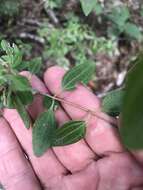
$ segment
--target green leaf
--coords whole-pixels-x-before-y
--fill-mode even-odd
[[[1,56],[1,61],[8,63],[12,62],[11,61],[11,57],[8,55],[5,55]]]
[[[86,125],[84,121],[70,121],[66,123],[55,131],[53,140],[52,145],[53,146],[62,146],[72,144],[77,142],[83,138],[84,138],[86,131]]]
[[[42,61],[41,57],[38,57],[33,59],[29,62],[28,66],[28,70],[33,74],[38,74],[40,71],[42,65]]]
[[[96,15],[98,15],[102,14],[103,10],[103,9],[100,3],[97,3],[94,9],[95,9]]]
[[[33,146],[34,154],[37,156],[42,156],[47,150],[49,148],[52,146],[52,142],[53,136],[57,126],[55,119],[54,113],[51,109],[41,114],[36,121],[33,128]]]
[[[26,110],[24,106],[20,100],[18,96],[14,95],[16,96],[13,96],[13,103],[15,108],[18,112],[22,119],[24,123],[26,128],[29,129],[31,124],[31,121],[27,111]]]
[[[21,64],[14,66],[13,68],[18,71],[28,70],[29,61],[24,61],[22,60]]]
[[[97,0],[80,0],[84,14],[87,16],[94,10],[96,3],[97,5]]]
[[[17,69],[15,68],[19,67],[20,64],[22,64],[22,59],[23,55],[21,49],[20,51],[16,44],[13,44],[13,61],[12,68],[13,68]]]
[[[114,90],[110,92],[103,98],[102,105],[102,111],[107,113],[108,114],[112,116],[117,116],[121,113],[122,109],[123,99],[124,94],[124,90],[122,89],[117,89],[119,90]]]
[[[24,106],[31,104],[33,101],[33,97],[34,99],[32,92],[30,91],[17,91],[16,93],[23,105],[26,105]]]
[[[140,54],[136,61],[136,65],[131,69],[127,76],[125,91],[125,93],[123,103],[122,120],[122,124],[120,130],[121,135],[123,143],[125,144],[127,148],[132,149],[142,149],[143,147],[143,81],[143,54]]]
[[[19,75],[9,75],[7,76],[9,80],[9,84],[12,90],[15,91],[31,91],[31,87],[29,82],[27,78],[23,76]]]
[[[122,31],[122,27],[124,27],[124,26],[130,17],[130,13],[128,7],[124,6],[119,6],[121,7],[117,7],[113,8],[111,14],[108,15],[108,18],[116,24],[116,25],[120,28],[118,29]]]
[[[142,40],[143,36],[141,32],[140,31],[138,26],[132,23],[128,23],[130,22],[126,23],[125,28],[126,35],[127,33],[129,36],[134,38],[138,40]]]
[[[15,107],[14,101],[15,97],[15,96],[10,89],[7,90],[6,103],[5,101],[6,105],[3,105],[6,107],[10,109],[14,109]]]
[[[6,40],[2,40],[1,45],[2,49],[6,52],[6,55],[1,56],[1,60],[2,59],[6,62],[8,63],[6,64],[11,64],[12,69],[13,68],[16,68],[21,64],[22,60],[22,54],[21,49],[20,51],[16,44],[14,44],[11,46]]]
[[[45,96],[44,97],[43,104],[46,109],[50,109],[51,107],[52,106],[54,110],[59,106],[59,102],[55,100],[54,101],[51,97]]]
[[[6,78],[4,74],[3,76],[1,72],[0,74],[0,86],[2,86],[6,84],[7,80],[7,78]]]
[[[6,61],[8,65],[13,63],[13,49],[10,44],[10,42],[9,44],[6,40],[2,40],[1,43],[1,47],[3,50],[4,51],[5,51],[7,55],[5,55],[1,56],[2,59]]]
[[[2,95],[0,95],[0,109],[4,108],[3,99]]]
[[[6,40],[2,40],[1,43],[1,47],[3,50],[4,51],[9,55],[13,54],[13,49],[10,45]]]
[[[87,84],[92,77],[93,73],[94,75],[95,69],[95,64],[93,62],[89,62],[85,64],[79,64],[74,67],[67,72],[64,76],[62,82],[62,86],[64,90],[73,90],[75,87],[77,83],[82,82],[83,84]]]
[[[6,18],[4,17],[8,18],[6,17],[12,18],[17,14],[20,9],[20,0],[11,0],[13,1],[9,0],[0,0],[0,13],[1,17]]]
[[[2,65],[3,61],[1,59],[0,61],[0,75],[1,75],[6,71],[4,66]],[[1,61],[2,61],[2,62],[1,63]]]

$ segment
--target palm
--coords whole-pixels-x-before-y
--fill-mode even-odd
[[[26,130],[19,116],[15,110],[4,110],[3,115],[4,118],[0,118],[0,129],[1,133],[0,138],[0,181],[7,190],[23,190],[21,189],[34,190],[45,189],[52,190],[98,190],[139,190],[143,189],[143,170],[141,164],[130,154],[122,147],[118,135],[117,130],[108,123],[96,117],[90,117],[83,111],[65,104],[62,104],[65,111],[61,108],[56,111],[56,117],[60,125],[61,124],[70,119],[88,119],[88,125],[86,138],[75,144],[63,147],[54,148],[49,150],[41,158],[36,158],[33,154],[32,147],[31,130]],[[53,67],[46,72],[44,77],[45,85],[35,76],[32,76],[31,81],[32,86],[45,94],[48,90],[53,94],[57,94],[61,91],[60,87],[61,81],[64,71],[58,67]],[[61,97],[80,105],[84,105],[84,106],[94,110],[100,110],[99,100],[83,86],[79,86],[74,92],[59,93]],[[42,100],[40,96],[36,96],[34,102],[29,108],[29,112],[34,120],[43,109],[42,104]],[[29,157],[28,161],[25,157],[22,150],[24,150]],[[28,72],[23,72],[23,75],[27,76]],[[23,148],[21,149],[19,142]],[[142,155],[140,160],[142,160]]]

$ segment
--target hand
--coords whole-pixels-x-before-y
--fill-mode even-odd
[[[122,145],[119,137],[118,130],[110,124],[96,117],[89,117],[86,138],[77,143],[63,147],[57,147],[50,149],[40,158],[35,157],[32,150],[32,139],[31,130],[26,129],[19,115],[15,110],[5,109],[3,112],[3,117],[0,118],[0,181],[6,190],[38,190],[42,189],[53,190],[128,190],[143,190],[143,167],[142,162],[143,160],[142,151],[137,154],[128,152]],[[47,70],[44,76],[44,80],[45,84],[39,80],[36,76],[32,76],[30,80],[32,87],[44,93],[58,94],[61,90],[61,81],[65,71],[58,67],[52,67]],[[60,93],[60,97],[64,98],[77,104],[82,105],[91,109],[100,111],[100,100],[86,88],[80,85],[79,85],[77,89],[71,92]],[[86,119],[88,114],[78,109],[62,103],[63,108],[59,108],[55,113],[57,121],[61,124],[71,119]],[[43,110],[41,97],[37,95],[28,110],[33,120],[36,119],[39,114]],[[26,72],[21,73],[28,77],[30,74]],[[27,155],[28,159],[24,156]],[[107,118],[111,120],[113,118]]]

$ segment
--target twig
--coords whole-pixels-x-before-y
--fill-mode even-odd
[[[23,32],[24,33],[20,33],[19,37],[23,39],[29,39],[34,41],[43,45],[44,43],[45,45],[45,41],[44,38],[42,38],[32,34]]]
[[[71,106],[84,111],[94,116],[95,116],[100,119],[106,121],[104,122],[110,123],[114,126],[117,126],[116,120],[113,118],[112,117],[112,121],[109,117],[108,120],[105,114],[101,112],[103,114],[101,115],[100,113],[100,115],[96,112],[93,110],[91,110],[85,107],[80,105],[66,100],[62,98],[56,97],[58,96],[53,96],[48,94],[44,94],[39,92],[38,93],[42,95],[47,96],[53,99],[63,103],[66,104],[70,105]]]
[[[46,14],[50,17],[51,21],[56,25],[59,25],[59,21],[54,12],[55,11],[53,11],[50,9],[45,9]]]
[[[23,24],[27,24],[37,26],[42,26],[42,23],[37,20],[31,19],[25,19],[25,18],[22,20]],[[21,24],[21,23],[20,22],[20,24]]]

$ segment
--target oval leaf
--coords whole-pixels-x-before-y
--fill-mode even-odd
[[[31,121],[27,111],[26,110],[24,106],[20,100],[18,96],[14,95],[16,96],[13,96],[13,102],[10,104],[14,105],[15,108],[18,112],[21,117],[21,119],[22,119],[24,123],[26,128],[29,129],[31,124]]]
[[[17,95],[21,101],[23,105],[27,106],[28,105],[32,103],[33,101],[33,97],[34,99],[32,92],[30,91],[19,91],[15,93],[17,94]]]
[[[128,22],[127,24],[126,22],[125,29],[126,34],[130,35],[129,36],[134,38],[138,40],[142,40],[143,39],[143,35],[140,30],[138,26],[132,23]]]
[[[123,28],[130,17],[130,13],[128,7],[126,6],[118,6],[114,8],[113,7],[112,11],[108,16],[108,18],[114,22],[119,28],[122,32],[122,26]]]
[[[4,105],[6,108],[13,109],[15,108],[14,99],[15,101],[15,96],[9,88],[7,94],[6,98],[5,105]]]
[[[43,113],[39,116],[34,125],[33,130],[33,146],[34,154],[37,156],[42,156],[47,150],[49,148],[52,146],[52,141],[54,132],[56,129],[56,123],[54,114],[55,113],[51,110],[48,111]]]
[[[31,91],[31,87],[29,82],[27,78],[19,75],[8,75],[9,83],[10,86],[13,91]]]
[[[97,0],[80,0],[84,14],[87,16],[94,10],[96,3],[97,5]]]
[[[95,64],[93,62],[89,62],[86,64],[81,64],[77,65],[67,72],[64,76],[62,82],[62,86],[64,90],[73,90],[75,87],[77,83],[81,82],[85,84],[87,84],[89,80],[90,80],[92,76],[95,71]]]
[[[117,89],[119,90],[115,90],[108,93],[107,94],[103,99],[102,104],[102,111],[107,113],[108,114],[112,116],[117,116],[121,113],[123,101],[124,91],[123,89]]]
[[[142,149],[143,147],[143,81],[143,55],[140,55],[137,60],[136,63],[136,64],[128,74],[126,83],[126,87],[125,92],[123,104],[122,120],[122,124],[120,130],[121,135],[123,142],[126,146],[127,148],[134,149]]]
[[[23,55],[21,50],[18,48],[16,44],[13,44],[13,61],[12,68],[17,69],[22,62]]]
[[[1,46],[3,50],[4,51],[9,55],[13,53],[13,50],[9,43],[10,42],[5,41],[7,40],[2,40],[1,42]]]
[[[84,138],[86,131],[86,125],[84,121],[70,121],[66,123],[61,127],[59,128],[55,131],[53,140],[52,145],[53,146],[62,146],[72,144],[77,142],[83,138]]]
[[[33,59],[29,62],[28,69],[32,74],[36,74],[39,73],[42,66],[42,61],[41,57],[38,57]]]

